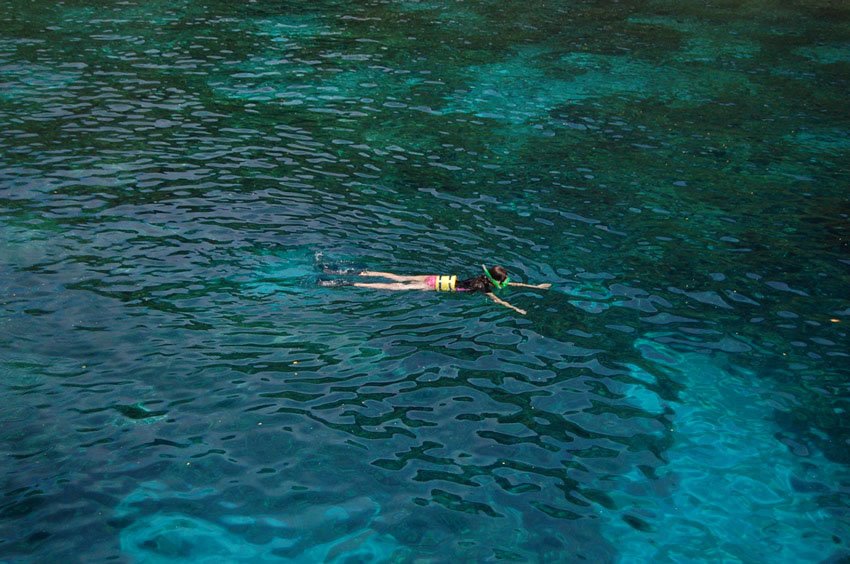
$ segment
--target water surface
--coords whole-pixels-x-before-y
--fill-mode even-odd
[[[848,163],[850,159],[850,8],[825,0],[726,2],[294,2],[10,0],[0,6],[0,432],[0,559],[12,561],[370,561],[817,562],[850,558],[850,449],[848,445]],[[404,273],[477,274],[481,262],[505,264],[516,280],[553,283],[550,292],[512,290],[506,298],[529,313],[521,317],[480,297],[317,287],[322,263]]]

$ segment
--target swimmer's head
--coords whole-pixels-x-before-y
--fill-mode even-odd
[[[488,269],[486,266],[482,265],[485,276],[481,277],[482,281],[486,286],[491,287],[495,290],[500,290],[506,288],[510,280],[505,268],[501,266],[494,266]],[[488,288],[486,291],[490,291]]]
[[[489,268],[488,271],[493,279],[499,282],[503,282],[508,278],[508,274],[505,268],[497,265]]]

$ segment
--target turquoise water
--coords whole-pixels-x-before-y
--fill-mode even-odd
[[[0,469],[0,561],[382,562],[511,561],[672,562],[838,562],[850,558],[850,429],[848,397],[850,110],[850,6],[829,1],[362,2],[8,0],[0,5]],[[317,287],[322,263],[405,273],[477,274],[481,262],[504,264],[518,280],[554,285],[547,293],[512,289],[506,299],[529,312],[523,317],[478,297]]]

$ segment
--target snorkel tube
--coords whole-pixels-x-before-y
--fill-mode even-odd
[[[508,287],[510,281],[510,277],[506,277],[504,281],[500,282],[496,281],[492,276],[486,266],[482,264],[482,268],[486,276],[497,291],[504,289]]]

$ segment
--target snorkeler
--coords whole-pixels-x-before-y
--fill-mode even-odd
[[[505,268],[501,266],[494,266],[489,269],[482,265],[485,274],[462,280],[458,280],[456,275],[399,275],[387,272],[334,270],[325,268],[325,272],[331,274],[354,274],[359,276],[385,278],[393,282],[353,282],[338,280],[319,281],[319,284],[325,286],[351,286],[383,290],[410,290],[456,292],[482,292],[494,302],[509,308],[525,316],[526,311],[516,307],[498,297],[494,293],[511,286],[540,289],[548,289],[552,284],[531,285],[511,281]]]

